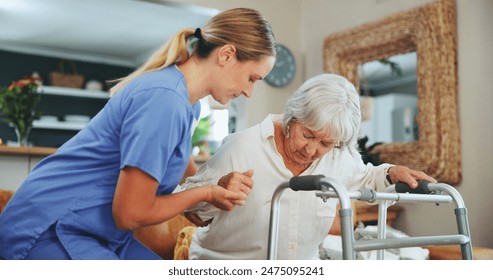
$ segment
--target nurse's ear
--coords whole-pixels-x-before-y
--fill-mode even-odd
[[[236,62],[236,53],[237,51],[235,46],[231,44],[227,44],[219,48],[218,55],[218,59],[219,65],[223,66],[227,64],[232,62]]]

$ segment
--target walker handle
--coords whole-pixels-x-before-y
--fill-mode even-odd
[[[304,176],[298,176],[292,177],[289,181],[289,186],[292,190],[297,191],[306,191],[321,190],[321,187],[320,180],[326,176],[322,175],[306,175]]]
[[[408,184],[401,181],[398,181],[395,185],[395,191],[398,193],[404,193],[425,194],[429,194],[432,192],[428,189],[428,185],[432,182],[424,180],[423,180],[418,180],[418,185],[415,189],[411,188]]]

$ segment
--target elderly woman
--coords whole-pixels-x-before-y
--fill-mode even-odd
[[[215,183],[227,188],[238,188],[248,194],[246,204],[229,212],[220,210],[207,203],[200,204],[188,210],[187,217],[195,223],[202,226],[194,233],[189,254],[189,259],[265,259],[267,255],[270,205],[273,192],[280,183],[298,175],[323,174],[338,180],[351,190],[366,188],[382,191],[393,182],[399,180],[414,185],[418,179],[436,181],[422,172],[412,170],[406,167],[387,164],[376,166],[363,163],[356,147],[361,118],[358,95],[353,85],[346,79],[338,75],[322,74],[306,81],[287,102],[284,115],[270,115],[258,125],[228,136],[216,154],[200,168],[197,174],[189,179],[178,191]],[[281,201],[281,212],[279,233],[278,259],[312,259],[318,257],[318,246],[326,236],[333,222],[335,214],[336,199],[332,199],[325,203],[312,192],[286,192]],[[220,177],[228,172],[232,173],[228,176]],[[242,174],[234,171],[247,171]]]

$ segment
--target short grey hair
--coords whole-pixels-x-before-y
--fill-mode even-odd
[[[288,125],[291,121],[295,120],[308,129],[315,131],[323,131],[330,130],[332,139],[339,143],[341,149],[348,149],[351,154],[355,156],[359,154],[357,142],[361,123],[361,113],[360,109],[359,96],[353,84],[343,77],[335,74],[320,74],[304,82],[287,101],[283,119],[283,131],[286,131]]]

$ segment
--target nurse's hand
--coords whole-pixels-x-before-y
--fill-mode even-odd
[[[242,173],[238,172],[232,172],[220,178],[218,182],[218,185],[229,190],[234,191],[238,191],[243,193],[247,195],[249,194],[253,185],[253,181],[252,177],[254,172],[253,170],[248,170]]]
[[[210,194],[206,200],[207,202],[220,209],[229,211],[230,210],[237,206],[241,206],[246,204],[246,199],[253,185],[253,181],[251,177],[253,176],[253,169],[242,173],[238,172],[232,172],[220,178],[217,186],[205,186],[210,188]],[[193,223],[198,226],[203,227],[211,223],[212,219],[203,222],[195,212],[184,212],[184,216]]]
[[[210,203],[214,206],[220,209],[229,211],[233,209],[237,206],[245,205],[245,201],[247,196],[245,193],[236,191],[231,191],[219,186],[211,185],[213,186],[205,186],[202,188],[208,188],[208,194],[205,200]],[[186,212],[185,210],[184,215],[186,218],[197,226],[202,227],[206,226],[211,223],[212,219],[207,221],[203,221],[195,212]]]

